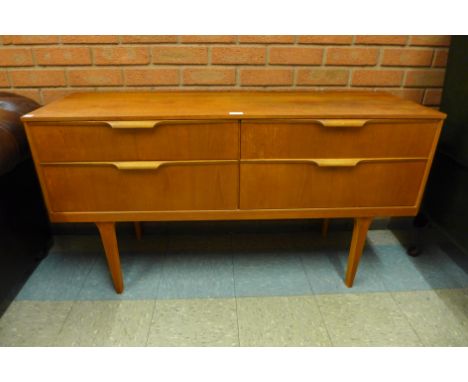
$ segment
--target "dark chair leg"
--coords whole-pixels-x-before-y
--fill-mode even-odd
[[[421,232],[423,228],[427,226],[429,222],[427,218],[423,213],[419,213],[413,220],[413,226],[415,227],[413,236],[412,241],[413,243],[407,247],[407,253],[409,256],[416,257],[420,255],[423,251],[423,242],[421,238]]]

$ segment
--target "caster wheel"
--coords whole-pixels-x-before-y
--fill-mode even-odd
[[[411,246],[407,249],[407,253],[409,256],[416,257],[420,255],[422,251],[421,248],[420,248],[416,246]]]
[[[413,220],[413,226],[416,228],[422,228],[428,225],[429,221],[425,215],[421,213],[422,214],[418,214]]]

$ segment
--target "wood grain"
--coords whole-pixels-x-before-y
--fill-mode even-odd
[[[121,269],[120,259],[117,241],[114,222],[100,222],[96,224],[99,231],[105,254],[109,270],[111,275],[115,290],[118,294],[122,293],[124,288],[123,277]]]
[[[283,164],[275,163],[241,163],[241,172],[240,209],[263,209],[324,208],[409,206],[415,205],[426,166],[426,161],[409,161],[407,162],[366,162],[353,167],[319,167],[314,165],[297,163],[287,163]]]
[[[347,287],[352,287],[355,277],[359,263],[365,243],[368,230],[372,220],[372,218],[356,218],[354,222],[354,226],[351,244],[348,258],[348,262],[346,274],[345,279],[345,283]]]
[[[287,120],[264,120],[260,121],[243,121],[241,125],[242,140],[241,145],[243,158],[337,158],[366,157],[428,157],[430,153],[437,132],[438,122],[421,120],[409,121],[373,120],[362,126],[354,127],[343,125],[336,127],[323,126],[315,121],[299,120],[295,121]]]
[[[237,159],[239,150],[239,127],[237,121],[219,121],[215,123],[203,121],[175,121],[179,123],[161,124],[154,128],[126,129],[122,128],[114,129],[102,123],[75,123],[71,124],[47,123],[30,124],[29,133],[37,149],[37,157],[42,162],[69,161],[127,161],[221,159]]]
[[[84,93],[73,94],[49,104],[23,117],[24,121],[110,120],[179,119],[221,119],[226,118],[239,119],[238,115],[231,115],[230,112],[243,112],[242,119],[259,118],[348,118],[352,119],[385,118],[417,118],[442,119],[446,115],[436,110],[426,108],[412,101],[406,100],[383,92],[325,91],[319,92],[291,91],[287,92],[239,91],[212,92],[208,91],[175,91],[171,92],[108,92]]]
[[[73,94],[22,117],[50,217],[53,222],[97,222],[115,289],[119,293],[124,291],[115,231],[115,221],[134,221],[137,238],[141,236],[140,221],[288,219],[319,218],[356,218],[345,283],[352,287],[371,219],[377,216],[413,216],[418,211],[445,114],[385,93],[365,92],[229,92],[88,93]],[[326,219],[321,232],[325,235],[329,227]]]
[[[122,171],[110,166],[43,166],[42,170],[51,210],[59,212],[96,211],[144,211],[237,209],[238,170],[236,164],[214,164],[212,165],[173,166],[162,167],[157,170]]]

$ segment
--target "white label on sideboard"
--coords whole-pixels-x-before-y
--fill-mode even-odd
[[[228,115],[242,115],[245,113],[241,111],[233,111],[228,113],[230,114]]]

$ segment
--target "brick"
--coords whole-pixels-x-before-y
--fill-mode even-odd
[[[162,46],[152,48],[152,59],[153,63],[158,64],[208,64],[208,49],[205,47],[197,47],[175,46],[170,47]]]
[[[243,69],[240,74],[241,85],[260,86],[271,86],[288,85],[292,85],[293,77],[293,71],[290,69]]]
[[[140,86],[147,85],[177,85],[179,82],[179,69],[158,69],[129,69],[125,70],[126,85]]]
[[[0,87],[8,87],[10,86],[9,83],[6,71],[0,71]]]
[[[110,46],[108,47],[99,47],[93,48],[94,59],[95,65],[128,65],[149,64],[150,60],[149,53],[149,49],[146,47],[121,47]]]
[[[91,64],[91,56],[90,51],[88,47],[60,47],[52,48],[46,47],[48,48],[38,48],[34,49],[35,58],[38,65],[50,66],[57,65],[87,65]]]
[[[372,45],[406,45],[408,38],[408,36],[398,35],[362,35],[357,37],[356,35],[355,44]]]
[[[332,69],[321,68],[317,69],[299,69],[297,75],[297,85],[328,85],[332,86],[341,85],[346,85],[348,82],[349,70],[343,69]]]
[[[188,68],[183,71],[183,85],[234,85],[236,81],[235,68]]]
[[[323,48],[297,47],[271,47],[270,50],[269,60],[270,64],[289,65],[320,65],[322,62],[323,52]]]
[[[266,49],[262,47],[212,47],[212,64],[237,64],[260,65],[265,64],[266,56]]]
[[[429,106],[439,106],[441,101],[442,93],[442,89],[427,89],[424,96],[423,104]]]
[[[352,77],[352,86],[398,86],[401,84],[403,77],[403,70],[370,70],[364,69],[362,70],[355,70]]]
[[[118,92],[122,93],[129,92],[137,92],[152,91],[154,87],[148,86],[147,87],[141,86],[143,87],[137,86],[139,87],[122,87],[114,88],[113,87],[112,92]],[[105,87],[96,87],[96,92],[107,91],[109,91],[109,89]],[[163,90],[167,90],[166,86]],[[175,91],[179,88],[174,88]]]
[[[228,35],[186,35],[180,37],[181,41],[181,43],[195,43],[193,44],[200,43],[235,43],[236,41],[236,36]]]
[[[66,83],[64,70],[56,70],[42,69],[40,70],[10,70],[10,76],[11,80],[14,87],[32,87],[55,86],[64,86]]]
[[[449,46],[450,44],[450,36],[442,36],[438,35],[440,36],[411,36],[410,41],[410,45],[417,46]]]
[[[376,91],[376,88],[372,87],[357,87],[341,86],[338,86],[334,87],[330,87],[323,89],[322,87],[322,89],[327,91],[328,92],[344,92],[342,91],[351,92],[361,92],[365,91],[372,92]]]
[[[32,66],[33,62],[31,50],[28,48],[0,48],[0,66]]]
[[[438,69],[429,69],[427,70],[414,70],[408,71],[405,82],[405,86],[410,87],[442,87],[444,81],[444,77],[445,71]]]
[[[40,93],[40,89],[28,89],[18,88],[20,89],[15,89],[11,91],[15,93],[15,94],[27,97],[34,100],[40,104],[42,104],[41,94]]]
[[[378,91],[384,91],[390,93],[399,97],[405,99],[417,102],[417,103],[421,103],[423,98],[424,93],[424,89],[407,89],[383,88],[379,88],[375,90]]]
[[[108,43],[115,44],[119,42],[119,36],[111,35],[66,35],[61,37],[61,42],[65,44],[104,44]]]
[[[395,49],[385,49],[383,53],[382,66],[431,66],[433,54],[433,49],[419,49],[403,48],[401,49],[397,48]]]
[[[239,43],[265,44],[274,43],[294,43],[295,39],[295,36],[289,35],[240,35],[239,38]]]
[[[116,86],[123,85],[122,73],[121,69],[72,69],[74,70],[69,70],[68,75],[69,85],[74,86]]]
[[[442,50],[439,50],[435,52],[435,56],[433,66],[436,67],[442,67],[442,68],[446,67],[447,63],[448,55],[448,50],[444,50],[446,49]]]
[[[48,35],[12,35],[8,36],[3,36],[3,44],[8,45],[8,44],[21,45],[25,45],[48,44],[54,44],[58,43],[59,37],[60,36]]]
[[[74,93],[85,92],[94,92],[94,88],[71,88],[73,89],[67,88],[53,88],[49,89],[41,89],[43,103],[46,104]]]
[[[337,45],[346,45],[351,44],[353,40],[353,36],[349,35],[324,35],[320,36],[298,36],[298,44],[316,44]]]
[[[329,48],[327,53],[327,57],[326,64],[329,65],[376,65],[378,56],[378,48],[347,48],[341,47],[339,48]]]
[[[128,43],[136,44],[157,43],[177,43],[178,36],[173,35],[126,35],[121,37],[121,42],[125,44]]]

